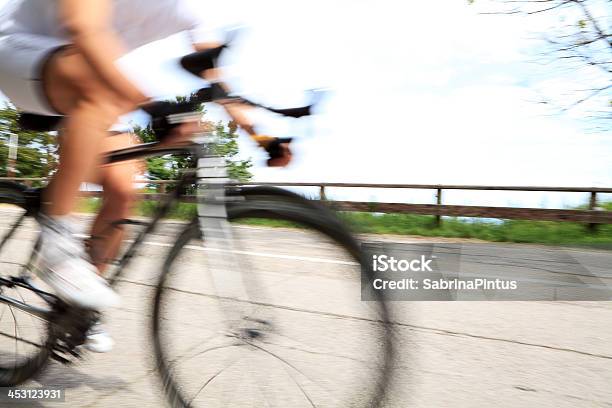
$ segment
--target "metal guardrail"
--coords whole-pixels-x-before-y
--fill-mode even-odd
[[[604,211],[597,208],[597,194],[612,194],[612,188],[590,187],[513,186],[446,185],[424,184],[375,184],[353,183],[280,183],[268,182],[264,183],[235,183],[238,185],[292,187],[318,187],[320,200],[328,203],[336,209],[344,211],[421,214],[434,216],[437,224],[441,224],[443,216],[492,218],[549,221],[562,221],[587,223],[591,229],[595,229],[598,224],[612,224],[612,211]],[[582,210],[527,208],[449,205],[443,205],[443,190],[554,192],[565,192],[590,193],[588,209]],[[435,191],[436,204],[385,203],[375,202],[328,201],[326,192],[326,188],[365,188],[388,189],[414,189]],[[173,180],[143,180],[141,184],[151,184],[159,186],[157,193],[139,193],[140,198],[154,200],[159,199],[166,191],[167,186],[178,183]],[[30,185],[35,182],[43,182],[47,179],[17,178],[0,178],[0,181],[7,180],[22,182]],[[84,195],[97,196],[101,192],[83,192]],[[184,197],[185,202],[195,202],[195,197]]]

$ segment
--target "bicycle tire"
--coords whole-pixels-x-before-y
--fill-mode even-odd
[[[42,333],[41,340],[37,351],[16,363],[6,364],[0,353],[0,387],[9,387],[21,384],[29,380],[43,370],[51,357],[53,340],[50,334],[51,323],[48,320],[44,326],[44,333]],[[29,200],[27,194],[28,189],[20,184],[4,182],[0,184],[0,204],[7,204],[19,207],[24,210],[26,215],[30,215]],[[38,239],[32,251],[36,251],[36,247],[40,244]],[[4,271],[0,270],[0,276],[4,275]],[[15,231],[21,225],[15,225]],[[33,258],[31,253],[29,259]]]
[[[247,198],[242,202],[228,204],[228,220],[234,221],[244,218],[266,218],[300,223],[326,236],[348,251],[362,266],[367,264],[361,252],[360,245],[331,211],[319,204],[304,199],[297,195],[283,190],[266,188],[260,189],[256,188],[241,192]],[[169,368],[170,364],[164,350],[160,336],[163,303],[168,277],[172,272],[172,265],[185,246],[193,239],[202,238],[197,218],[182,232],[170,252],[163,266],[153,301],[152,332],[153,344],[158,370],[168,402],[174,407],[189,407],[190,403],[181,391],[182,387]],[[381,358],[383,365],[376,382],[373,393],[368,400],[366,407],[378,407],[382,406],[390,379],[393,356],[393,345],[389,312],[381,293],[374,294],[380,297],[376,300],[380,315],[379,322],[384,329],[384,337]],[[367,266],[364,273],[374,273]]]

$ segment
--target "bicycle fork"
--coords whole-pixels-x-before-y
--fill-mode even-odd
[[[213,286],[226,322],[226,327],[231,337],[258,337],[262,327],[270,325],[266,320],[254,318],[255,306],[250,300],[248,278],[248,265],[244,265],[244,254],[236,248],[236,238],[233,233],[231,225],[228,219],[227,205],[230,200],[236,200],[236,197],[227,197],[226,192],[226,186],[230,182],[227,164],[225,158],[214,155],[205,155],[199,158],[197,174],[198,182],[198,210],[199,224],[205,248],[207,253],[206,260]],[[213,266],[212,257],[216,260]]]

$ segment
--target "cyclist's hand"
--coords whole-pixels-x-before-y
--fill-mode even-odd
[[[254,136],[254,138],[261,147],[268,152],[269,156],[267,163],[268,167],[285,167],[292,161],[292,153],[290,148],[291,138],[279,138],[264,136]]]
[[[195,102],[175,102],[160,101],[151,103],[142,106],[142,109],[151,116],[151,126],[159,142],[166,144],[167,139],[174,139],[176,142],[176,138],[182,136],[186,133],[195,133],[188,131],[189,127],[193,127],[192,122],[198,122],[201,115],[198,112],[198,104]]]
[[[193,135],[206,130],[206,126],[196,119],[182,123],[171,129],[166,137],[160,141],[160,145],[171,146],[179,146],[193,144]]]
[[[285,167],[291,163],[292,157],[292,153],[290,149],[290,143],[281,143],[279,146],[280,156],[274,158],[270,158],[267,162],[269,167]]]

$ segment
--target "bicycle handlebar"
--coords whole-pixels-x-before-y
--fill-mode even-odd
[[[191,101],[195,101],[200,103],[204,103],[220,101],[233,102],[240,103],[264,109],[274,113],[276,113],[286,117],[299,118],[311,115],[314,104],[300,107],[280,109],[271,107],[261,104],[240,96],[229,96],[219,84],[213,83],[210,87],[201,89],[192,95]]]

